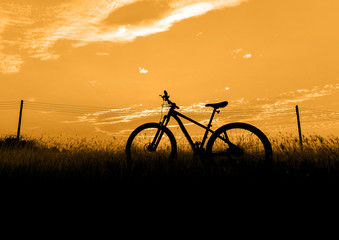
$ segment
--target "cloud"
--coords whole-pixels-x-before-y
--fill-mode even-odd
[[[148,73],[148,70],[147,70],[143,68],[139,67],[139,71],[141,74],[145,74]]]
[[[139,0],[126,5],[110,13],[108,17],[103,21],[104,24],[111,25],[136,25],[145,24],[161,18],[162,18],[165,13],[171,9],[170,1],[166,0],[159,0],[155,1],[145,0],[141,1]]]
[[[228,108],[235,112],[245,110],[268,113],[269,112],[275,112],[280,111],[284,109],[293,109],[297,103],[300,103],[316,99],[322,97],[331,95],[339,92],[339,82],[334,84],[326,84],[322,86],[315,86],[309,89],[297,89],[292,91],[284,92],[275,97],[271,98],[258,98],[251,100],[246,100],[242,98],[238,100],[234,100],[229,104]]]
[[[243,58],[248,59],[252,57],[252,54],[250,53],[248,53],[244,55]]]
[[[7,74],[10,73],[14,73],[19,72],[21,66],[23,62],[23,61],[20,55],[12,55],[4,54],[0,52],[0,72]]]
[[[280,94],[274,98],[260,98],[249,100],[243,98],[230,100],[227,109],[221,109],[221,113],[216,115],[212,125],[215,129],[229,122],[245,122],[259,124],[258,127],[271,128],[274,126],[274,131],[285,129],[294,125],[295,121],[295,104],[338,93],[339,89],[339,83],[335,84],[326,84],[322,86],[318,86],[308,89],[298,89]],[[63,121],[67,123],[87,122],[92,124],[96,131],[108,134],[130,134],[130,130],[131,126],[137,126],[143,123],[153,121],[158,122],[161,115],[166,113],[167,109],[155,108],[148,108],[144,107],[140,104],[131,106],[127,108],[115,109],[111,109],[80,115],[76,121]],[[207,124],[212,112],[211,108],[205,107],[206,102],[200,102],[185,106],[180,106],[180,112],[203,124]],[[308,115],[310,120],[319,121],[329,120],[337,121],[338,117],[338,113],[324,111],[308,110],[303,107],[303,117]],[[171,121],[170,128],[179,127],[176,123]],[[189,127],[194,126],[189,122],[184,120],[185,126]]]
[[[242,48],[239,48],[234,50],[233,49],[232,54],[233,58],[235,59],[239,57],[246,59],[249,59],[253,57],[253,54],[251,52],[243,50]]]
[[[43,52],[45,53],[40,53],[30,56],[33,58],[37,58],[44,61],[45,60],[54,60],[59,58],[61,56],[57,54],[53,54],[48,52]]]
[[[0,53],[0,57],[3,62],[0,69],[1,73],[18,72],[23,61],[23,56],[47,60],[56,59],[60,56],[51,49],[57,41],[63,39],[70,40],[73,47],[80,47],[92,42],[108,41],[113,42],[129,42],[134,40],[138,37],[142,37],[169,30],[176,23],[189,18],[200,16],[212,10],[239,5],[243,0],[185,0],[181,1],[171,0],[99,0],[43,1],[39,2],[29,1],[30,5],[24,1],[15,0],[11,1],[3,0],[0,4],[0,51],[5,52],[10,50],[11,54]]]
[[[339,84],[327,84],[323,86],[316,86],[311,89],[300,89],[293,91],[292,91],[285,93],[280,94],[278,98],[274,101],[274,106],[281,106],[286,105],[290,103],[295,103],[307,101],[316,98],[333,94],[334,92],[338,91],[339,87]]]
[[[157,19],[149,23],[132,25],[130,24],[126,25],[112,26],[113,27],[107,26],[105,28],[97,29],[86,35],[82,36],[82,38],[77,40],[88,42],[106,41],[115,42],[127,42],[135,40],[137,37],[146,36],[157,33],[162,32],[169,30],[171,26],[175,23],[188,18],[201,15],[213,9],[213,5],[206,2],[201,3],[197,3],[187,6],[176,9],[174,9],[168,13],[161,19]]]
[[[59,55],[52,52],[51,48],[59,39],[67,39],[77,41],[81,40],[85,36],[98,29],[97,25],[113,11],[117,8],[135,1],[129,0],[112,1],[100,0],[90,0],[88,1],[74,0],[72,1],[59,1],[59,4],[44,4],[40,5],[34,4],[27,4],[20,1],[12,1],[9,3],[6,1],[0,3],[0,15],[1,19],[0,26],[0,50],[4,51],[17,52],[17,54],[0,54],[0,57],[3,62],[0,69],[1,73],[15,72],[19,72],[19,66],[22,62],[22,55],[43,60],[57,59]]]
[[[99,53],[95,53],[95,55],[100,56],[107,56],[111,54],[104,52],[97,52]]]
[[[204,34],[202,33],[204,32],[198,32],[196,35],[196,37],[198,37]]]
[[[235,6],[239,4],[245,0],[211,0],[209,1],[175,1],[169,6],[173,7],[161,16],[163,17],[159,19],[155,19],[152,21],[142,25],[136,24],[130,24],[111,27],[95,33],[84,38],[83,41],[89,41],[87,42],[98,41],[107,41],[116,42],[133,41],[136,37],[146,36],[157,33],[166,31],[170,29],[174,23],[179,22],[185,19],[200,16],[212,10],[219,9],[225,7]]]
[[[22,56],[18,54],[8,54],[3,52],[7,46],[11,46],[14,42],[11,37],[6,37],[8,34],[8,28],[13,28],[19,30],[21,29],[17,26],[24,26],[32,23],[30,22],[29,16],[31,12],[31,7],[20,7],[16,8],[16,7],[13,3],[0,3],[0,20],[1,18],[0,25],[0,73],[8,74],[9,73],[15,73],[20,71],[20,68],[23,62]]]

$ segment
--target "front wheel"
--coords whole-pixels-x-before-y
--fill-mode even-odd
[[[127,141],[125,152],[129,161],[136,161],[141,162],[145,161],[149,162],[153,160],[172,159],[176,156],[177,150],[177,146],[176,141],[172,133],[169,129],[165,127],[161,127],[158,123],[147,123],[140,126],[133,131],[129,137]]]
[[[237,167],[249,169],[256,170],[263,166],[267,167],[271,165],[272,157],[272,148],[268,139],[264,133],[254,126],[244,123],[231,123],[221,127],[214,132],[207,143],[206,152],[213,160],[227,168],[229,170]]]

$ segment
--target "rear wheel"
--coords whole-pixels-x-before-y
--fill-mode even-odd
[[[254,126],[244,123],[231,123],[221,127],[214,132],[207,143],[206,151],[209,157],[215,162],[224,168],[228,171],[234,170],[235,168],[240,169],[250,169],[256,171],[260,169],[268,169],[272,161],[272,148],[268,139],[264,133]]]

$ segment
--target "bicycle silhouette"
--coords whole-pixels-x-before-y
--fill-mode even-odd
[[[173,160],[177,155],[177,143],[173,134],[167,126],[171,118],[174,118],[177,122],[184,135],[188,141],[194,153],[209,159],[220,160],[235,160],[239,161],[246,160],[255,161],[258,163],[270,163],[272,159],[272,148],[270,142],[264,133],[257,128],[249,124],[237,122],[224,125],[214,131],[210,129],[215,113],[219,113],[221,108],[228,106],[228,101],[208,104],[204,106],[214,108],[207,127],[202,124],[178,112],[179,107],[169,99],[168,93],[164,90],[164,95],[160,95],[165,103],[167,102],[169,109],[168,113],[162,118],[159,123],[154,122],[143,124],[135,129],[128,138],[125,151],[127,155],[127,160],[136,160],[142,158],[147,160],[168,158]],[[200,127],[206,129],[201,142],[194,142],[190,136],[184,125],[179,117],[187,120]],[[208,133],[212,133],[208,140]],[[204,147],[207,140],[206,148]]]

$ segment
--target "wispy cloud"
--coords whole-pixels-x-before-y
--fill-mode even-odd
[[[95,55],[100,56],[107,56],[111,54],[104,52],[97,52],[99,53],[95,53]]]
[[[281,93],[280,95],[275,98],[271,99],[268,103],[262,105],[262,108],[282,107],[288,105],[302,102],[329,95],[333,94],[335,92],[339,91],[339,85],[338,83],[336,84],[326,84],[323,86],[316,86],[311,89],[299,89],[294,91],[290,91],[285,93]]]
[[[10,54],[3,52],[7,50],[6,48],[10,48],[15,45],[17,40],[13,40],[12,36],[8,36],[6,29],[10,28],[21,32],[21,28],[26,26],[32,23],[31,19],[29,17],[31,14],[31,6],[19,7],[12,3],[4,3],[0,3],[0,64],[0,73],[15,73],[20,71],[20,67],[23,62],[22,56],[19,54]]]
[[[236,49],[232,51],[232,55],[234,59],[238,58],[249,59],[253,57],[253,53],[251,53],[251,52],[247,50],[243,50],[242,48],[237,48],[239,49]]]
[[[139,67],[139,71],[141,74],[145,74],[148,73],[148,70],[144,69],[146,68]]]
[[[4,54],[0,52],[0,72],[5,73],[14,73],[19,72],[21,64],[23,63],[23,61],[20,55],[14,55]]]
[[[282,93],[273,98],[260,98],[249,100],[242,98],[228,101],[230,102],[226,109],[222,109],[221,113],[216,116],[213,122],[214,129],[227,123],[240,121],[241,122],[257,123],[264,127],[275,126],[277,130],[284,128],[295,122],[295,104],[304,102],[325,96],[328,96],[339,92],[339,84],[326,84],[322,86],[318,86],[308,89],[299,89]],[[120,134],[125,133],[130,134],[126,129],[136,123],[141,122],[153,121],[157,122],[162,114],[166,113],[166,109],[157,108],[149,109],[142,107],[142,105],[128,107],[127,108],[102,111],[84,115],[78,118],[77,122],[87,122],[92,123],[96,130],[102,132]],[[206,101],[185,106],[181,106],[179,111],[201,123],[206,124],[212,112],[211,108],[205,107]],[[318,120],[322,121],[327,118],[334,117],[338,118],[338,113],[325,113],[315,112],[306,113],[311,114],[314,119],[319,118]],[[170,128],[178,127],[175,122],[171,122]],[[189,122],[185,122],[186,126],[193,126]]]
[[[252,57],[252,54],[250,53],[248,53],[244,55],[243,58],[248,59]]]
[[[91,42],[105,41],[114,42],[127,42],[135,40],[136,38],[169,30],[174,23],[190,18],[202,15],[212,10],[239,5],[243,0],[185,0],[181,1],[171,0],[157,0],[151,1],[147,0],[90,0],[84,1],[80,0],[44,2],[37,5],[33,2],[29,4],[14,0],[12,1],[5,1],[0,3],[0,57],[2,64],[0,67],[0,72],[5,73],[18,72],[25,56],[46,60],[56,59],[59,57],[58,53],[53,52],[52,48],[57,41],[61,39],[66,39],[72,41],[72,46],[79,47]],[[143,18],[131,20],[127,19],[123,22],[115,21],[113,16],[121,9],[125,9],[125,15],[135,16],[133,4],[139,4],[138,7],[145,5],[145,12]],[[158,11],[155,15],[153,9],[147,9],[151,6],[161,6],[154,9]],[[7,50],[12,54],[5,54]]]
[[[174,23],[182,21],[182,20],[202,15],[210,11],[215,9],[219,9],[225,7],[235,6],[239,4],[245,0],[218,0],[200,1],[194,0],[196,1],[172,1],[168,10],[164,13],[160,19],[152,19],[154,20],[145,24],[128,24],[103,28],[96,31],[80,40],[87,42],[98,41],[109,41],[114,42],[129,41],[133,41],[136,37],[146,36],[157,33],[166,31],[170,29]]]

